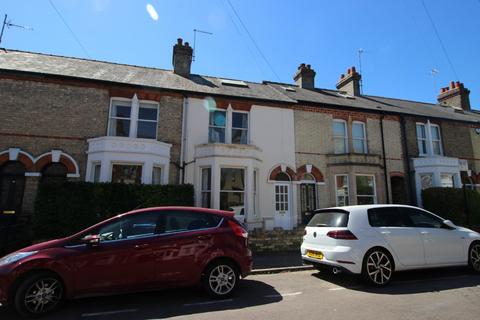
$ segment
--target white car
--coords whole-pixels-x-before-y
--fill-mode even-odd
[[[355,274],[359,274],[369,283],[380,286],[386,284],[391,280],[393,272],[414,269],[468,265],[476,272],[480,272],[480,234],[471,230],[455,225],[451,222],[420,208],[401,205],[361,205],[332,208],[317,210],[314,216],[306,227],[301,248],[301,252],[304,263],[314,265],[317,269],[330,268],[336,273],[346,271]]]

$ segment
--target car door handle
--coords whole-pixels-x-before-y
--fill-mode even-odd
[[[388,235],[392,234],[391,233],[390,231],[381,231],[381,234]]]
[[[137,244],[139,245],[135,245],[134,248],[137,249],[143,249],[148,247],[150,245],[148,244]]]
[[[196,239],[202,240],[206,240],[211,239],[212,236],[210,235],[201,235],[196,237],[198,238]]]

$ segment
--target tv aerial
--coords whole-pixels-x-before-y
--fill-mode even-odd
[[[197,33],[200,33],[209,35],[213,35],[213,33],[206,31],[195,29],[193,29],[194,33],[193,51],[192,60],[193,61],[195,61],[196,49],[196,37]]]
[[[9,15],[5,14],[4,19],[0,33],[0,44],[1,44],[5,29],[5,27],[9,28],[13,27],[22,29],[30,31],[34,30],[33,29],[33,28],[26,26],[15,24],[10,20],[8,20],[8,16]]]

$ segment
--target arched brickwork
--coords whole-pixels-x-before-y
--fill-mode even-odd
[[[296,177],[296,174],[294,170],[287,166],[285,171],[282,171],[281,165],[279,165],[275,167],[270,171],[269,178],[270,181],[275,181],[278,174],[282,172],[286,173],[290,178],[291,181],[294,181]]]
[[[10,159],[10,150],[6,150],[1,152],[0,153],[0,166],[4,165],[7,162],[11,160],[12,161],[18,161],[23,164],[24,168],[25,167],[26,171],[31,171],[34,165],[33,157],[31,155],[24,151],[20,150],[18,152],[17,158],[15,159]]]
[[[312,165],[311,171],[310,174],[312,174],[316,181],[317,182],[324,182],[324,178],[322,172],[316,167]],[[297,170],[296,180],[301,181],[306,173],[308,173],[307,170],[307,165],[301,165]]]

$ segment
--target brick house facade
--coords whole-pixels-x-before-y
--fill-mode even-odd
[[[448,182],[446,174],[451,174],[452,186],[460,188],[463,176],[470,170],[475,178],[480,169],[479,136],[476,132],[480,115],[470,109],[467,90],[460,83],[447,90],[443,88],[437,105],[426,103],[365,95],[360,90],[361,75],[352,67],[338,80],[336,90],[315,88],[315,70],[308,65],[301,64],[294,76],[295,84],[268,82],[257,83],[190,74],[192,48],[180,39],[173,49],[173,71],[17,51],[0,51],[0,117],[4,120],[0,132],[0,148],[1,210],[10,212],[13,207],[26,216],[32,215],[36,190],[40,180],[61,178],[95,182],[154,183],[190,183],[195,186],[195,205],[231,210],[251,228],[293,228],[304,221],[306,213],[316,208],[360,203],[419,203],[422,173],[432,173],[432,186]],[[11,185],[16,182],[21,191],[12,193]],[[425,143],[425,152],[418,151]],[[420,136],[426,129],[425,139]]]

